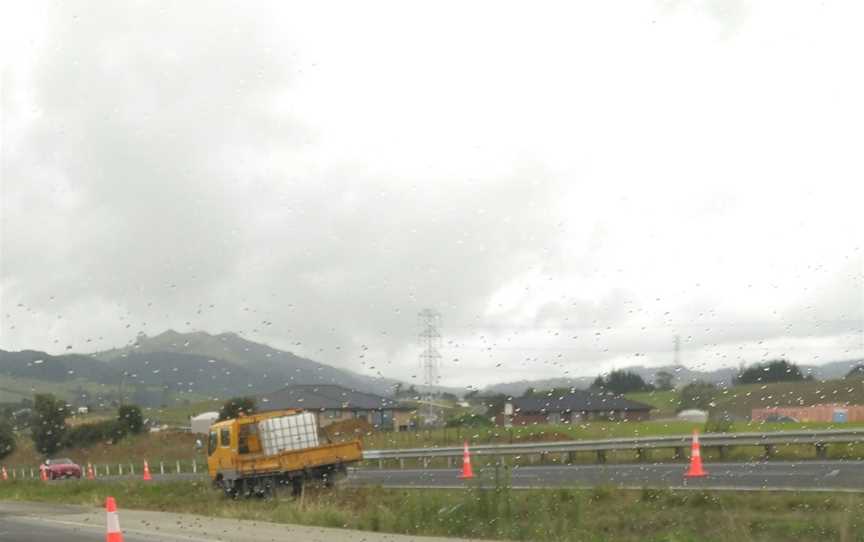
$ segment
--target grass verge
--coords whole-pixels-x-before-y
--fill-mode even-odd
[[[777,541],[864,541],[864,494],[735,493],[702,491],[674,491],[662,489],[624,490],[602,487],[591,490],[562,489],[518,491],[487,481],[488,488],[473,487],[466,490],[390,490],[378,488],[343,488],[333,491],[309,490],[301,502],[293,499],[229,501],[207,483],[177,482],[80,482],[46,483],[20,482],[0,483],[0,499],[54,502],[101,506],[107,494],[116,497],[121,509],[130,508],[192,513],[213,516],[418,535],[432,535],[517,540],[590,541],[714,541],[718,542]]]

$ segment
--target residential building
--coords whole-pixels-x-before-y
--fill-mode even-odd
[[[800,422],[832,422],[839,423],[864,421],[864,405],[824,404],[820,405],[781,407],[774,407],[751,409],[751,420],[755,422],[791,419]]]
[[[336,422],[354,419],[363,419],[378,429],[404,431],[412,428],[412,407],[404,407],[393,399],[353,390],[336,385],[319,384],[321,385],[300,385],[290,386],[276,392],[258,397],[258,409],[262,411],[295,408],[315,412],[319,427],[324,427]]]
[[[595,393],[583,390],[572,390],[568,393],[558,396],[543,395],[515,398],[505,404],[503,413],[496,416],[496,424],[501,425],[556,424],[593,420],[618,420],[639,421],[648,420],[652,406],[609,394]]]

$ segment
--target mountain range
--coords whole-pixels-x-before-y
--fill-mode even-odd
[[[187,393],[218,398],[240,395],[255,395],[271,392],[293,384],[336,384],[356,390],[390,396],[398,380],[369,376],[334,367],[248,340],[234,333],[211,334],[203,332],[181,333],[170,330],[152,337],[140,334],[133,343],[125,347],[87,354],[52,355],[34,350],[15,352],[0,350],[0,374],[50,383],[73,383],[87,386],[93,396],[93,385],[100,385],[98,395],[110,399],[122,394],[134,395],[135,402],[157,405],[165,401],[166,395]]]
[[[390,396],[398,380],[364,375],[338,368],[246,339],[235,333],[228,332],[214,335],[204,332],[181,333],[169,330],[155,336],[138,335],[134,342],[124,347],[87,354],[68,354],[56,356],[33,350],[14,352],[0,350],[0,374],[51,384],[65,384],[67,392],[73,386],[103,400],[131,397],[135,402],[152,406],[168,403],[169,397],[191,396],[223,398],[239,395],[257,395],[275,391],[291,384],[337,384],[354,390]],[[681,366],[670,365],[661,367],[634,366],[626,368],[651,383],[660,370],[672,373],[676,386],[699,380],[715,383],[730,382],[739,370],[733,367],[701,372]],[[483,394],[521,395],[527,388],[548,389],[556,387],[588,388],[595,377],[578,377],[518,381],[491,385],[481,390]],[[819,379],[840,378],[862,360],[844,360],[818,366],[800,365],[803,372]],[[435,390],[461,394],[464,389],[439,387]],[[17,389],[19,397],[30,393]],[[0,386],[0,391],[8,390],[8,386]]]
[[[656,367],[634,366],[622,368],[624,370],[636,373],[643,378],[646,382],[653,383],[658,372],[667,372],[673,375],[673,382],[675,386],[685,385],[694,381],[701,381],[717,384],[725,383],[730,384],[740,369],[727,367],[713,370],[704,371],[694,370],[683,366],[667,365]],[[535,380],[525,380],[495,384],[485,387],[482,391],[483,395],[502,394],[517,396],[521,395],[529,388],[540,390],[565,387],[571,387],[579,389],[588,389],[596,377],[590,377],[558,378]],[[819,366],[811,365],[798,365],[805,376],[810,375],[819,380],[825,380],[842,378],[856,365],[864,363],[863,359],[830,362]]]

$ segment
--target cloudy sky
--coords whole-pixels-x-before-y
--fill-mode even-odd
[[[864,7],[859,3],[654,0],[652,2],[384,2],[97,2],[2,3],[2,193],[0,348],[87,352],[127,344],[139,331],[230,331],[334,365],[408,379],[418,373],[417,312],[428,306],[442,313],[442,383],[456,385],[586,374],[633,364],[670,363],[673,337],[680,334],[685,365],[702,368],[753,362],[778,356],[810,364],[864,355],[864,154],[864,73],[860,68]]]

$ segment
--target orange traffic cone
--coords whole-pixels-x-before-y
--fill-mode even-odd
[[[40,468],[40,480],[44,481],[48,481],[47,468],[44,464],[41,464],[39,468]]]
[[[473,472],[468,444],[465,440],[464,448],[462,472],[459,478],[462,479],[470,479],[474,477]]]
[[[703,477],[707,476],[707,472],[703,470],[700,447],[698,436],[698,430],[694,430],[693,435],[691,451],[691,457],[689,470],[684,474],[685,478]]]
[[[95,479],[95,475],[93,467],[91,463],[88,463],[87,472],[87,479],[89,480],[93,480]]]
[[[143,478],[144,481],[148,481],[152,480],[151,474],[149,468],[148,462],[144,459]]]
[[[6,469],[4,465],[1,470],[0,468],[0,479],[1,477],[3,481],[7,481],[8,479],[8,474]]]
[[[119,524],[119,518],[117,512],[115,499],[110,496],[106,498],[106,542],[123,542],[123,536]]]

